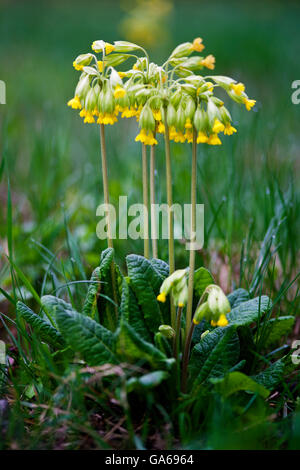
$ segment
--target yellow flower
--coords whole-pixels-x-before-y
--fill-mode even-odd
[[[115,48],[115,46],[109,43],[105,43],[105,51],[106,55],[110,54]]]
[[[122,86],[118,85],[117,85],[114,92],[114,96],[116,99],[121,98],[122,98],[126,95],[126,91]]]
[[[139,70],[139,65],[135,64],[133,66],[133,70]]]
[[[122,113],[121,117],[124,118],[128,118],[132,117],[136,115],[136,110],[130,107],[125,107],[122,112]]]
[[[165,127],[163,123],[161,122],[159,122],[157,128],[157,132],[163,134],[165,133]]]
[[[192,143],[193,139],[193,133],[191,129],[187,129],[184,135],[186,140],[188,143]]]
[[[207,141],[207,144],[212,145],[221,145],[222,143],[217,134],[214,134],[210,135],[210,136]]]
[[[234,92],[239,96],[245,91],[245,87],[243,83],[238,83],[236,84],[231,84],[231,90],[232,88]]]
[[[217,326],[222,327],[224,327],[228,325],[228,321],[225,314],[221,314],[217,323]]]
[[[157,296],[157,300],[160,302],[165,303],[166,301],[166,297],[165,293],[161,292],[163,293],[161,293]]]
[[[206,84],[208,91],[211,91],[212,93],[214,86],[215,85],[211,82],[206,82]]]
[[[236,128],[235,128],[229,123],[227,123],[225,127],[224,134],[225,135],[231,135],[236,132],[237,132]]]
[[[83,65],[78,64],[76,61],[73,61],[73,66],[77,71],[81,71],[83,69]]]
[[[142,129],[138,135],[136,136],[135,141],[137,142],[139,141],[145,144],[146,145],[157,145],[158,143],[154,136],[152,131],[147,132],[145,129]]]
[[[119,71],[118,74],[120,78],[123,78],[127,76],[127,73],[125,72]]]
[[[75,97],[68,101],[67,105],[69,106],[73,109],[81,109],[81,103],[79,97],[76,95]]]
[[[80,117],[85,117],[87,113],[88,112],[84,109],[82,109],[79,114]]]
[[[93,114],[91,112],[87,111],[85,115],[84,123],[95,123],[95,120]]]
[[[191,121],[191,120],[189,117],[186,121],[185,126],[186,129],[191,129],[193,127]]]
[[[108,124],[112,125],[119,120],[117,118],[115,112],[113,113],[100,113],[97,122],[99,124],[109,125]]]
[[[191,49],[192,49],[197,52],[201,52],[205,47],[202,43],[202,38],[198,37],[199,38],[195,38],[192,44]]]
[[[97,61],[97,65],[98,65],[99,72],[103,72],[104,65],[103,61]]]
[[[176,134],[174,136],[174,142],[179,143],[184,143],[186,139],[185,135],[180,131],[181,132],[176,132]]]
[[[156,121],[160,121],[162,120],[161,111],[158,109],[152,109],[152,112],[154,117]]]
[[[221,123],[219,119],[215,119],[214,124],[212,129],[213,131],[213,133],[218,134],[218,133],[223,131],[225,127],[223,123],[222,122]]]
[[[200,131],[198,134],[197,138],[197,142],[198,144],[201,143],[207,143],[208,139],[207,135],[203,132]]]
[[[252,100],[245,97],[243,100],[244,103],[247,110],[250,111],[253,106],[255,105],[256,101],[257,100]]]
[[[209,69],[213,70],[215,66],[215,57],[211,54],[206,57],[206,58],[201,61],[201,64]]]

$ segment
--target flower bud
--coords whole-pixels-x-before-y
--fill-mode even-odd
[[[195,113],[196,107],[195,102],[192,98],[188,98],[186,102],[185,109],[186,118],[194,119],[193,118],[193,117]]]
[[[218,318],[222,315],[225,315],[230,312],[231,309],[230,304],[226,296],[223,291],[219,286],[215,285],[212,285],[207,288],[208,293],[208,297],[207,300],[208,306],[211,311],[213,315],[213,319]]]
[[[97,97],[95,93],[93,86],[88,92],[85,99],[85,109],[88,111],[93,111],[97,105]]]
[[[169,127],[174,126],[176,122],[176,111],[173,105],[171,103],[168,105],[167,112],[167,121]]]
[[[173,338],[175,336],[175,332],[173,328],[169,325],[160,325],[158,330],[163,336],[169,339]]]
[[[197,325],[198,324],[199,324],[205,317],[208,321],[211,314],[211,312],[208,305],[208,302],[204,302],[198,307],[196,311],[193,319],[193,323]]]
[[[172,96],[171,95],[170,101],[172,105],[173,105],[176,109],[179,104],[182,98],[182,94],[180,90],[176,90]]]
[[[214,123],[216,119],[220,119],[220,116],[219,109],[211,99],[208,99],[207,108],[207,114],[209,123],[212,128],[214,124]]]
[[[185,56],[189,56],[193,51],[193,44],[190,42],[186,42],[177,46],[173,51],[170,56],[170,58],[181,58]]]
[[[207,114],[202,108],[198,107],[194,115],[194,125],[197,131],[200,132],[204,132],[207,130],[208,126],[208,119]]]
[[[164,280],[160,288],[160,293],[156,299],[161,302],[166,302],[166,297],[171,290],[172,292],[175,305],[181,306],[185,305],[184,298],[186,294],[185,292],[180,296],[181,292],[188,288],[187,287],[186,274],[187,270],[185,269],[181,269],[175,271],[169,276]],[[182,301],[184,305],[179,305]]]
[[[154,131],[155,129],[155,120],[152,112],[150,107],[146,104],[143,108],[141,112],[139,120],[139,124],[142,129],[145,129],[150,131]]]
[[[102,108],[103,112],[108,113],[113,113],[115,108],[115,101],[114,96],[110,87],[109,85],[104,93],[102,105]]]
[[[184,130],[185,127],[186,117],[185,111],[181,103],[180,104],[177,110],[176,115],[175,127],[179,130]]]
[[[135,50],[141,49],[140,46],[137,45],[133,43],[125,41],[115,41],[114,44],[114,51],[117,52],[129,52]]]
[[[74,68],[77,70],[82,70],[84,66],[88,66],[91,62],[93,57],[93,55],[89,53],[85,54],[82,54],[77,57],[73,63]]]
[[[84,75],[79,81],[76,87],[75,94],[77,96],[78,96],[83,99],[85,98],[90,88],[90,79],[88,75]]]

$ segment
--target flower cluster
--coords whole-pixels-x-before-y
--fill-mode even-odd
[[[205,76],[199,74],[205,69],[214,70],[215,58],[210,54],[205,57],[201,55],[205,47],[201,38],[197,38],[192,42],[186,42],[176,47],[161,67],[150,61],[147,52],[136,44],[118,40],[112,44],[100,40],[92,42],[93,53],[79,55],[72,64],[81,74],[75,92],[74,98],[67,102],[69,106],[80,111],[79,115],[83,118],[85,123],[114,124],[120,115],[123,118],[135,117],[141,129],[135,140],[147,145],[157,145],[157,133],[168,134],[169,138],[175,142],[192,142],[195,130],[198,143],[205,143],[211,145],[221,145],[220,134],[231,135],[236,132],[231,116],[223,101],[214,94],[221,87],[233,101],[244,105],[248,111],[255,105],[255,100],[249,99],[245,91],[245,86],[231,78],[223,76]],[[126,71],[117,71],[118,66],[129,60],[133,61],[132,67]],[[138,51],[144,55],[138,56]],[[100,60],[97,54],[101,55]]]

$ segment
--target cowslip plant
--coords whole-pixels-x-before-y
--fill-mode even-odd
[[[273,362],[262,372],[251,370],[256,347],[258,325],[266,325],[266,341],[273,345],[292,328],[294,317],[283,317],[269,318],[273,302],[264,294],[251,300],[248,292],[243,289],[237,289],[226,297],[221,289],[216,285],[209,271],[202,267],[195,271],[194,297],[197,301],[193,318],[193,332],[189,339],[190,356],[185,355],[185,345],[179,338],[184,329],[185,316],[180,316],[180,321],[175,331],[170,325],[171,313],[167,296],[172,292],[178,310],[185,307],[187,299],[187,270],[179,270],[169,276],[169,267],[164,261],[157,259],[150,260],[138,255],[128,255],[126,259],[127,271],[125,276],[114,261],[114,250],[109,248],[102,253],[100,264],[92,275],[86,298],[78,312],[70,303],[49,294],[41,298],[42,310],[37,314],[20,301],[17,305],[17,317],[26,321],[43,343],[47,344],[53,360],[59,361],[62,355],[67,355],[69,361],[82,366],[82,360],[90,366],[102,366],[108,363],[113,367],[128,363],[142,368],[144,376],[129,377],[126,387],[128,393],[140,393],[143,389],[142,382],[152,387],[160,387],[162,381],[172,395],[178,394],[189,409],[192,400],[196,400],[200,393],[212,387],[224,397],[243,390],[257,394],[265,399],[281,380],[289,366],[288,357]],[[118,318],[114,318],[111,267],[115,270],[115,275],[118,304]],[[184,375],[180,384],[180,364]]]
[[[176,47],[161,67],[150,61],[148,53],[139,45],[123,41],[117,41],[112,44],[99,40],[93,42],[92,49],[96,54],[101,54],[101,60],[93,53],[83,54],[77,57],[73,63],[75,69],[82,72],[73,98],[67,105],[80,110],[80,115],[86,123],[94,123],[97,119],[100,129],[104,195],[105,203],[109,202],[106,149],[104,127],[117,123],[119,113],[122,118],[136,117],[140,130],[135,140],[142,143],[142,174],[144,207],[148,208],[149,204],[148,193],[147,146],[150,146],[150,200],[152,205],[155,201],[154,181],[155,161],[154,147],[158,145],[157,134],[163,134],[165,143],[167,199],[168,207],[168,223],[169,275],[162,284],[158,300],[164,302],[168,293],[170,294],[170,330],[161,327],[157,334],[164,336],[173,334],[173,355],[179,360],[180,340],[182,336],[182,387],[186,389],[191,342],[195,324],[201,316],[205,318],[211,317],[211,325],[215,327],[226,327],[228,322],[226,316],[229,312],[229,304],[225,296],[218,286],[212,285],[205,286],[192,320],[193,305],[195,294],[195,267],[196,213],[197,161],[197,148],[198,144],[221,145],[220,134],[232,135],[238,131],[232,124],[232,118],[224,103],[216,94],[221,87],[233,101],[244,105],[248,111],[254,106],[255,101],[248,98],[243,84],[224,76],[202,75],[204,69],[214,70],[215,58],[210,54],[206,56],[201,55],[205,47],[201,38],[197,38],[192,42],[186,42]],[[176,143],[192,143],[191,190],[191,215],[189,269],[175,271],[174,242],[174,233],[171,159],[170,144],[171,139]],[[150,259],[148,213],[144,209],[144,259]],[[154,216],[151,209],[151,226],[153,259],[157,259],[156,228]],[[111,279],[114,295],[115,307],[118,303],[116,272],[112,262]],[[129,60],[134,61],[131,68],[126,71],[117,71],[117,67]],[[107,216],[108,234],[108,247],[112,248],[109,216],[108,212]],[[185,324],[184,334],[181,335],[182,318]],[[152,319],[156,331],[159,325]],[[119,313],[116,306],[116,318]],[[140,56],[136,52],[144,54]]]

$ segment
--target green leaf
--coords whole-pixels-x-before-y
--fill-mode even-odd
[[[245,289],[239,288],[234,291],[227,296],[230,303],[232,309],[236,307],[242,303],[248,301],[249,299],[249,294]]]
[[[264,341],[264,345],[266,348],[277,343],[282,337],[290,333],[291,330],[295,321],[295,316],[282,316],[277,318],[273,318],[269,320],[264,335],[265,339]]]
[[[264,398],[267,398],[270,392],[264,387],[256,382],[251,378],[244,374],[240,372],[236,371],[230,373],[221,379],[211,379],[211,381],[215,386],[217,391],[225,398],[226,398],[235,393],[241,391],[252,392],[259,395]]]
[[[155,270],[159,275],[161,279],[161,281],[162,283],[164,279],[169,276],[169,265],[165,262],[164,261],[159,259],[154,258],[149,261]]]
[[[136,377],[130,378],[127,382],[126,386],[127,388],[127,392],[129,393],[134,390],[145,391],[156,387],[169,377],[169,375],[167,371],[158,370],[142,376],[137,378]]]
[[[252,377],[256,382],[270,390],[274,389],[282,380],[284,373],[285,369],[285,365],[284,360],[280,359],[258,374]]]
[[[147,341],[151,341],[151,338],[143,317],[142,312],[138,304],[134,294],[129,284],[131,279],[127,278],[124,278],[122,286],[122,294],[120,308],[120,317],[126,321],[135,331],[138,334]]]
[[[89,285],[87,295],[83,307],[82,313],[85,315],[90,317],[94,319],[98,317],[97,301],[101,286],[100,281],[101,277],[100,272],[100,267],[97,267],[93,272],[90,281],[91,281]]]
[[[115,364],[119,362],[114,352],[114,334],[92,319],[81,314],[70,308],[68,304],[60,299],[50,296],[44,296],[41,300],[43,305],[50,309],[54,312],[58,327],[63,336],[66,341],[74,351],[80,353],[81,357],[90,365],[101,365],[107,363],[111,363]]]
[[[166,356],[154,346],[151,343],[147,342],[138,335],[130,325],[123,320],[122,320],[120,324],[120,328],[116,331],[117,341],[117,351],[120,356],[125,358],[129,361],[133,361],[144,360],[154,367],[160,366],[168,362]]]
[[[230,326],[223,328],[217,328],[208,334],[193,348],[189,366],[190,380],[194,383],[194,387],[205,381],[210,377],[217,377],[222,376],[228,372],[238,361],[240,352],[238,335],[237,335],[235,326]]]
[[[38,315],[23,303],[19,301],[17,304],[17,311],[20,316],[32,327],[35,333],[39,335],[42,340],[53,347],[57,349],[63,349],[66,345],[64,339],[60,333],[47,321]]]
[[[195,271],[194,278],[194,290],[196,295],[200,298],[208,285],[213,284],[214,284],[214,280],[211,274],[206,268],[202,267],[201,267]]]
[[[153,333],[157,331],[159,326],[164,322],[160,308],[156,299],[161,285],[162,279],[158,272],[146,258],[133,254],[127,256],[126,261],[128,269],[128,274],[130,278],[130,283],[135,294],[144,316],[148,329]]]
[[[229,323],[237,326],[248,325],[258,320],[271,306],[271,300],[266,296],[260,296],[262,297],[257,297],[246,302],[241,303],[237,307],[233,308],[227,316]]]
[[[114,261],[114,251],[112,248],[108,248],[101,253],[100,267],[99,267],[101,283],[100,288],[101,296],[98,297],[98,305],[99,317],[100,323],[104,325],[107,328],[113,331],[116,325],[116,309],[114,303],[114,289],[118,294],[118,274],[120,274],[116,272]],[[114,285],[113,286],[112,273],[113,268],[115,273]]]

